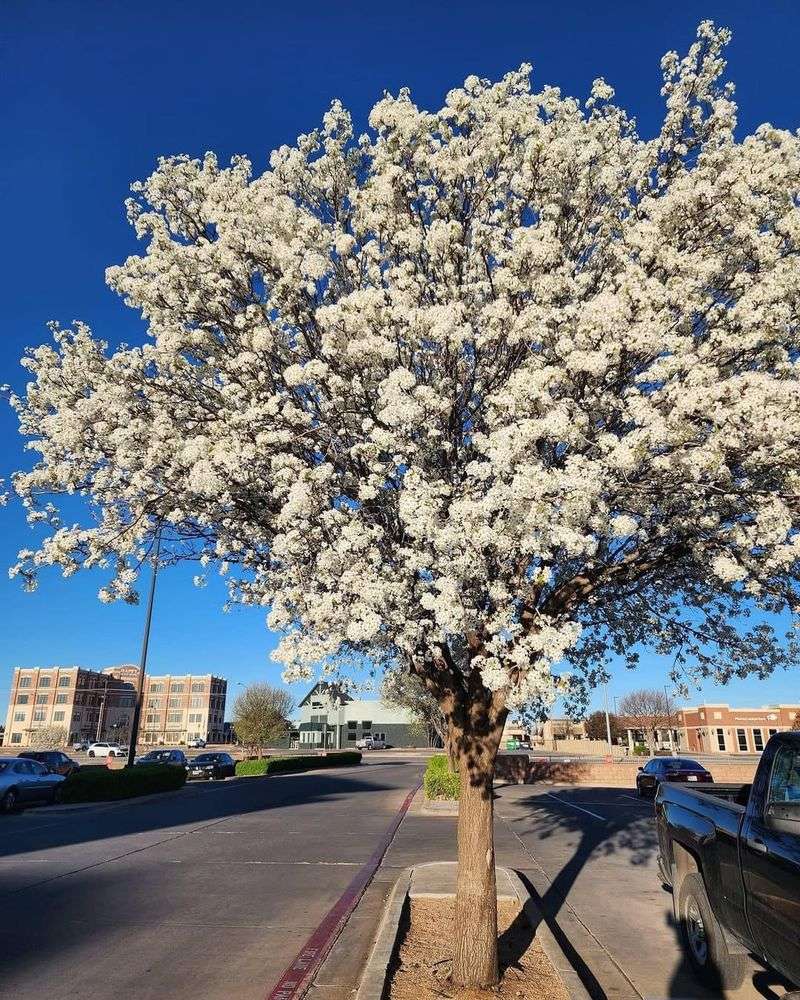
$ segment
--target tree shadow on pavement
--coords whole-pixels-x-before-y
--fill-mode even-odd
[[[559,924],[570,922],[576,912],[567,899],[588,862],[615,856],[627,861],[631,867],[651,867],[655,886],[658,877],[654,862],[658,853],[658,840],[653,813],[641,809],[641,802],[622,803],[625,789],[576,787],[568,790],[558,789],[558,795],[543,791],[542,786],[530,786],[530,794],[518,794],[522,786],[516,786],[517,791],[501,797],[498,813],[518,837],[544,878],[537,879],[538,888],[525,878],[546,922],[594,1000],[605,1000],[615,994],[606,992],[599,979],[603,977],[588,966],[589,956],[582,956]],[[674,1000],[720,1000],[722,993],[705,989],[696,979],[684,955],[670,900],[667,921],[675,940],[675,966],[664,996]],[[564,860],[554,878],[545,871],[526,846],[529,840],[536,842],[556,841]],[[753,996],[762,996],[770,1000],[783,994],[770,991],[768,983],[782,983],[781,978],[759,966],[752,978]],[[641,926],[641,961],[646,962],[649,945],[647,926]],[[625,893],[625,884],[618,884],[615,892]],[[613,887],[598,887],[598,892],[615,891]],[[586,924],[578,912],[577,918],[585,928]],[[566,790],[569,797],[563,800],[559,798]],[[593,806],[593,798],[603,801]],[[600,807],[603,813],[593,814]]]

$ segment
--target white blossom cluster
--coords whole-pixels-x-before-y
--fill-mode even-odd
[[[149,324],[146,346],[111,349],[81,324],[53,328],[54,344],[31,350],[25,362],[33,379],[14,404],[39,464],[12,481],[35,521],[57,517],[42,501],[61,493],[85,495],[94,515],[90,525],[60,526],[13,569],[31,584],[40,566],[110,568],[102,599],[135,599],[135,579],[160,530],[165,558],[193,557],[228,568],[232,599],[269,607],[268,625],[284,634],[277,653],[290,680],[353,655],[411,664],[437,693],[488,697],[505,712],[598,682],[609,654],[646,641],[719,678],[784,663],[795,648],[781,645],[764,617],[749,626],[749,610],[797,611],[800,556],[800,138],[767,124],[739,141],[731,86],[720,83],[727,32],[704,21],[688,54],[663,58],[665,118],[659,135],[643,139],[603,79],[583,104],[552,87],[531,90],[528,65],[494,83],[471,76],[434,113],[417,108],[407,91],[381,99],[369,115],[369,133],[355,139],[349,114],[335,101],[319,129],[278,150],[258,177],[243,156],[222,168],[214,156],[164,158],[128,203],[129,218],[147,248],[108,272],[108,282]],[[552,667],[567,658],[575,674],[556,678]]]

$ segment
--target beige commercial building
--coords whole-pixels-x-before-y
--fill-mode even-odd
[[[111,740],[123,743],[129,740],[138,680],[138,666],[123,664],[99,672],[78,667],[14,668],[4,739],[4,747],[27,747],[42,740],[46,736],[60,734],[68,742],[79,740]],[[140,742],[148,744],[178,743],[199,737],[210,742],[222,742],[227,683],[224,678],[208,675],[146,676],[140,725]]]

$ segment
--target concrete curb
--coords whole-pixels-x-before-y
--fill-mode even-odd
[[[385,907],[375,940],[362,976],[356,995],[355,1000],[383,1000],[388,976],[389,967],[395,952],[400,924],[410,888],[412,868],[403,869],[397,880]]]
[[[355,996],[355,1000],[383,1000],[388,983],[389,968],[397,947],[401,920],[409,897],[413,868],[406,868],[400,875],[386,904],[376,937]],[[591,1000],[590,995],[547,925],[541,911],[517,873],[511,869],[497,869],[506,873],[525,916],[534,930],[534,935],[562,983],[571,1000]]]
[[[589,993],[547,924],[540,908],[515,870],[508,869],[508,876],[515,888],[523,911],[528,921],[535,932],[535,936],[560,979],[571,1000],[591,1000]]]

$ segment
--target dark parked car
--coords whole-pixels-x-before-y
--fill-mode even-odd
[[[672,888],[675,917],[682,934],[685,951],[699,977],[721,995],[724,987],[736,989],[747,972],[747,953],[753,953],[800,987],[800,765],[800,732],[782,732],[771,737],[762,755],[752,785],[715,784],[701,786],[662,784],[656,799],[655,812],[659,843],[660,878]]]
[[[199,755],[188,763],[188,779],[220,780],[226,777],[235,775],[235,762],[229,754],[222,752],[210,752]]]
[[[56,774],[37,761],[18,758],[0,758],[0,812],[8,813],[14,811],[18,806],[40,801],[58,802],[60,798],[60,787],[65,779],[62,775]]]
[[[80,768],[79,764],[60,751],[24,751],[17,756],[22,759],[28,759],[38,761],[53,772],[67,777],[78,772]]]
[[[654,798],[661,782],[676,782],[705,783],[714,782],[711,773],[698,762],[687,758],[665,757],[652,759],[648,764],[640,768],[636,778],[636,792],[641,797],[649,797]]]
[[[183,751],[175,749],[160,749],[158,750],[153,750],[135,759],[135,765],[142,765],[164,764],[186,768],[188,763],[185,755]]]

